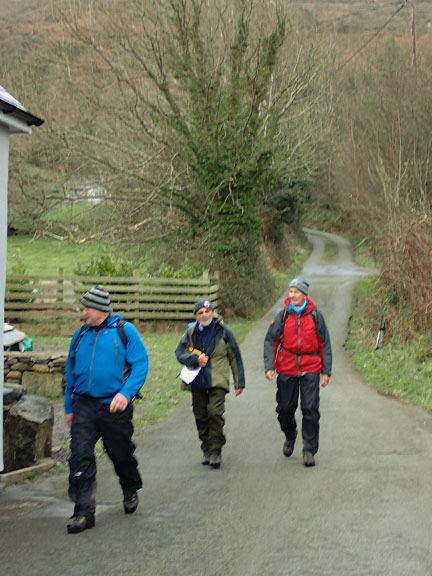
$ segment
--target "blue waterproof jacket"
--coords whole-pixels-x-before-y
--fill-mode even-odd
[[[124,325],[124,330],[127,340],[126,349],[116,327],[122,316],[111,314],[107,318],[106,325],[101,329],[94,329],[89,325],[85,325],[83,332],[80,328],[75,332],[71,341],[66,368],[65,414],[73,413],[73,399],[78,396],[88,396],[98,399],[101,403],[110,404],[114,396],[120,393],[131,401],[145,382],[148,370],[148,353],[135,326],[127,321]],[[125,361],[128,368],[127,378],[123,376]]]

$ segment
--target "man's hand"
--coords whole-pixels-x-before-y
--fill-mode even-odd
[[[127,407],[129,403],[128,399],[126,397],[119,393],[117,393],[114,397],[110,405],[110,413],[123,412]]]
[[[242,393],[244,389],[245,388],[235,388],[235,395],[236,397],[242,394]]]
[[[72,424],[74,414],[72,413],[68,413],[70,414],[65,414],[65,420],[66,426],[70,428]]]
[[[275,370],[268,370],[265,374],[266,378],[270,381],[272,381],[274,379],[275,375]]]
[[[200,367],[204,367],[207,365],[209,358],[207,355],[203,354],[201,354],[198,358],[198,364]]]
[[[326,387],[329,383],[330,379],[330,375],[326,374],[323,374],[322,377],[321,383],[322,387]]]

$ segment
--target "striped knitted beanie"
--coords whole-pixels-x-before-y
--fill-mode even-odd
[[[81,301],[81,304],[85,307],[94,309],[99,310],[103,312],[110,312],[110,301],[109,292],[105,291],[101,285],[92,288],[87,292],[86,292]]]

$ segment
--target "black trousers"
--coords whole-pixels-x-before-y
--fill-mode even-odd
[[[319,406],[320,399],[319,392],[320,375],[313,373],[307,373],[300,377],[294,377],[287,375],[279,374],[277,378],[277,388],[276,399],[277,405],[276,410],[281,429],[288,439],[295,439],[297,431],[297,427],[295,415],[298,406],[299,392],[300,394],[300,403],[302,414],[302,426],[303,452],[311,452],[315,455],[318,450],[319,442],[319,421],[320,417]]]
[[[112,461],[123,491],[134,491],[142,488],[142,482],[138,469],[138,463],[134,456],[135,446],[132,441],[133,429],[133,408],[131,403],[125,411],[111,414],[107,405],[89,397],[79,397],[74,404],[74,414],[71,431],[71,455],[69,459],[69,496],[75,504],[74,515],[83,515],[89,511],[91,498],[95,488],[96,474],[95,444],[101,437],[106,451]]]
[[[209,388],[211,389],[200,391],[192,391],[192,406],[199,437],[201,441],[201,448],[204,453],[209,454],[213,452],[220,454],[223,446],[227,442],[223,433],[225,405],[226,390],[219,388]]]

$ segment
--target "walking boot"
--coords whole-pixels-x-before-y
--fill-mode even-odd
[[[209,465],[210,461],[210,454],[206,452],[203,452],[202,462],[202,465]]]
[[[315,466],[315,462],[314,455],[310,452],[304,452],[303,454],[303,458],[304,466],[308,467],[312,467]]]
[[[123,493],[124,497],[123,501],[124,509],[125,514],[131,514],[135,512],[137,508],[139,503],[139,499],[137,491],[126,491],[126,489]]]
[[[79,533],[87,529],[93,528],[95,525],[95,516],[90,512],[83,515],[73,515],[70,520],[71,520],[67,525],[67,532],[71,534],[75,533]]]
[[[212,468],[216,469],[220,467],[221,463],[221,454],[217,452],[213,452],[210,456],[209,463]]]
[[[296,433],[293,439],[286,438],[283,445],[283,452],[284,456],[289,457],[293,454],[297,433]]]

